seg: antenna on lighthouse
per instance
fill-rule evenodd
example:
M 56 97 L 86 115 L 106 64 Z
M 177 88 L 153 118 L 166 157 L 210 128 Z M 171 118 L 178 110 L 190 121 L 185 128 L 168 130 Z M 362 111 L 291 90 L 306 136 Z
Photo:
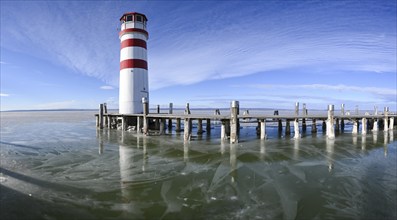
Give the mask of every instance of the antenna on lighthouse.
M 120 75 L 119 98 L 119 114 L 132 114 L 143 113 L 143 106 L 141 102 L 142 98 L 149 100 L 148 71 L 147 56 L 147 47 L 148 33 L 146 29 L 147 18 L 144 14 L 133 12 L 123 13 L 120 19 L 120 29 L 119 36 L 121 44 L 120 55 Z

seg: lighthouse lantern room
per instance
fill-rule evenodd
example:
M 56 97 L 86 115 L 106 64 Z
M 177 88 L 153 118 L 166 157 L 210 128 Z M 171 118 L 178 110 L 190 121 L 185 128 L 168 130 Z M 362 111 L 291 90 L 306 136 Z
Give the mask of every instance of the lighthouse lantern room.
M 122 15 L 120 19 L 121 27 L 119 34 L 121 44 L 120 55 L 120 73 L 119 96 L 119 114 L 134 114 L 143 112 L 143 107 L 141 102 L 142 98 L 149 100 L 148 75 L 147 52 L 147 47 L 148 33 L 146 29 L 147 17 L 143 14 L 134 12 L 130 12 Z

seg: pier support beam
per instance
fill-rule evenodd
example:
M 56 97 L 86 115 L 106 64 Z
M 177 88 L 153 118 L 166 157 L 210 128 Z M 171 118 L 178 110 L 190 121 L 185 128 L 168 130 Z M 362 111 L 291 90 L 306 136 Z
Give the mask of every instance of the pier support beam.
M 377 132 L 379 129 L 378 123 L 378 119 L 376 118 L 374 118 L 373 121 L 373 125 L 372 130 L 373 132 Z M 378 107 L 376 106 L 374 106 L 374 115 L 377 116 L 378 114 Z
M 362 135 L 366 135 L 367 131 L 367 119 L 366 118 L 362 118 Z
M 99 128 L 102 129 L 103 129 L 103 112 L 104 114 L 103 109 L 103 104 L 100 104 L 99 107 L 99 117 L 98 115 L 99 119 L 99 123 L 97 124 L 99 124 Z
M 191 124 L 192 119 L 190 118 L 185 118 L 184 121 L 184 141 L 190 141 L 191 137 L 191 133 L 192 129 Z
M 394 117 L 390 117 L 390 121 L 389 130 L 393 131 L 394 129 Z
M 359 123 L 358 119 L 354 119 L 353 121 L 353 125 L 352 134 L 357 134 L 358 132 Z
M 294 139 L 299 139 L 300 137 L 299 124 L 299 120 L 297 117 L 294 121 Z
M 199 134 L 199 135 L 203 134 L 203 130 L 202 119 L 198 119 L 197 130 L 197 134 Z
M 177 118 L 176 121 L 176 130 L 174 131 L 179 132 L 181 131 L 181 118 Z
M 221 140 L 227 140 L 228 136 L 228 132 L 230 128 L 230 121 L 228 120 L 221 120 Z
M 288 136 L 291 134 L 290 125 L 290 120 L 288 119 L 286 119 L 286 124 L 285 135 Z
M 335 120 L 335 133 L 339 133 L 340 131 L 340 120 L 341 119 L 337 118 Z
M 159 135 L 160 135 L 164 134 L 165 130 L 166 119 L 164 118 L 160 118 L 162 119 L 158 119 L 160 120 L 159 125 Z
M 306 131 L 307 126 L 306 125 L 306 118 L 302 118 L 302 133 L 305 133 Z M 305 116 L 307 116 L 307 112 L 306 105 L 307 104 L 303 103 L 302 114 Z
M 211 130 L 211 120 L 210 119 L 206 119 L 206 130 L 207 134 L 209 134 Z
M 326 131 L 327 138 L 332 139 L 336 138 L 335 137 L 334 124 L 334 105 L 328 105 L 328 116 L 326 128 L 327 128 L 327 133 Z
M 168 120 L 168 130 L 171 131 L 172 129 L 172 120 L 170 117 Z M 169 113 L 170 115 L 173 114 L 173 103 L 169 103 Z
M 232 101 L 231 104 L 231 111 L 230 130 L 230 142 L 231 144 L 240 142 L 239 141 L 239 121 L 238 117 L 239 113 L 239 102 L 237 101 Z
M 149 113 L 149 104 L 146 98 L 144 97 L 142 98 L 143 110 L 143 132 L 146 136 L 147 135 L 149 134 L 149 122 L 147 116 Z
M 312 133 L 317 133 L 317 127 L 316 120 L 314 117 L 312 120 L 312 129 L 311 127 Z
M 388 118 L 389 120 L 388 116 L 389 112 L 389 107 L 385 107 L 384 110 L 384 117 L 385 115 L 384 122 L 384 132 L 387 132 L 389 128 L 388 123 Z
M 106 116 L 104 118 L 104 126 L 108 126 L 108 123 L 110 123 L 108 119 L 107 114 L 108 113 L 107 110 L 107 104 L 105 103 L 103 103 L 103 112 Z
M 266 119 L 260 119 L 260 139 L 262 140 L 266 139 Z
M 341 119 L 340 124 L 340 129 L 343 134 L 344 131 L 344 126 L 345 128 L 344 119 Z M 341 116 L 344 116 L 345 114 L 345 104 L 341 104 Z

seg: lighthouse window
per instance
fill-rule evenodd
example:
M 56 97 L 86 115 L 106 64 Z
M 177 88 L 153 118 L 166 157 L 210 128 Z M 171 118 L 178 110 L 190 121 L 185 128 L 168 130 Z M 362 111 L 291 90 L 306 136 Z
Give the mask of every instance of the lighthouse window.
M 136 19 L 137 17 L 137 21 L 142 22 L 142 16 L 137 16 Z
M 132 21 L 133 19 L 132 15 L 127 15 L 126 17 L 126 21 Z

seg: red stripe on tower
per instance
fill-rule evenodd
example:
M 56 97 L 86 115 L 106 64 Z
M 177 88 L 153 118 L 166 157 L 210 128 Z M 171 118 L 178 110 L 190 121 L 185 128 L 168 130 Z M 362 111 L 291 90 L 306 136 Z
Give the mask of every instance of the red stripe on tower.
M 120 63 L 120 70 L 128 68 L 137 68 L 148 69 L 147 61 L 146 60 L 138 59 L 129 59 L 125 60 L 122 60 Z
M 141 47 L 147 49 L 147 45 L 145 40 L 132 38 L 133 39 L 127 39 L 121 42 L 121 49 L 126 48 L 124 47 L 129 47 L 134 46 Z

